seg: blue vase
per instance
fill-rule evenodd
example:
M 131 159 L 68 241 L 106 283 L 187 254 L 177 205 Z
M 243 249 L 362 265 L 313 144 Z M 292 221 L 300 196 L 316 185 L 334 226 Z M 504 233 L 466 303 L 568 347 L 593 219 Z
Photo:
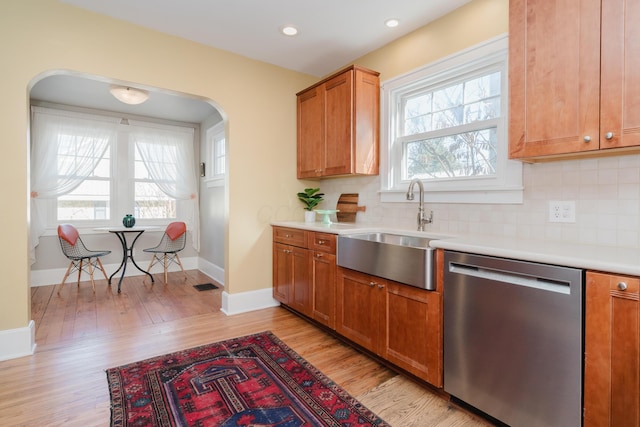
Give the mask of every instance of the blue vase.
M 135 224 L 135 217 L 134 217 L 130 214 L 126 214 L 122 221 L 124 226 L 125 227 L 130 228 L 134 226 Z

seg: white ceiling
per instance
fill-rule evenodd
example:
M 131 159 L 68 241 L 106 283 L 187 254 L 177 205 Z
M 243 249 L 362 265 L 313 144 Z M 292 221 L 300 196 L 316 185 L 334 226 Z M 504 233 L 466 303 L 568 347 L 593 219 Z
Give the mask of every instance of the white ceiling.
M 170 34 L 296 71 L 318 76 L 323 76 L 469 2 L 465 0 L 327 0 L 320 1 L 299 0 L 60 0 L 58 1 Z M 149 101 L 136 106 L 129 106 L 116 101 L 108 92 L 109 82 L 99 78 L 89 79 L 75 75 L 57 75 L 42 79 L 31 91 L 31 99 L 186 122 L 198 123 L 218 110 L 203 101 L 178 96 L 151 89 Z M 294 25 L 300 30 L 296 37 L 283 36 L 278 30 L 284 25 Z M 388 29 L 383 23 L 390 18 L 399 19 L 400 26 Z
M 140 105 L 127 105 L 115 99 L 109 92 L 110 84 L 105 79 L 89 78 L 83 76 L 64 74 L 59 74 L 44 78 L 36 83 L 30 92 L 30 98 L 34 100 L 128 114 L 191 123 L 200 123 L 208 117 L 212 117 L 212 122 L 216 122 L 222 119 L 218 111 L 210 104 L 201 100 L 150 89 L 149 99 Z
M 61 2 L 130 22 L 165 33 L 174 35 L 293 70 L 317 76 L 324 76 L 362 56 L 424 25 L 469 2 L 469 0 L 219 0 L 60 0 Z M 300 30 L 296 37 L 285 36 L 278 31 L 284 25 L 294 25 Z M 390 18 L 399 19 L 400 25 L 395 28 L 387 28 L 383 23 Z

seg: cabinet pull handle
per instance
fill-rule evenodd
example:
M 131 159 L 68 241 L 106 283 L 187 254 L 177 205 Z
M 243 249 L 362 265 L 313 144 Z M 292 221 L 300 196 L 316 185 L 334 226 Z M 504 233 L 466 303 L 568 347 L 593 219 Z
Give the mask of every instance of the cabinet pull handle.
M 289 234 L 285 234 L 285 238 L 290 238 L 293 237 Z
M 605 134 L 605 138 L 608 140 L 609 140 L 613 139 L 614 135 L 614 133 L 612 132 L 608 132 Z
M 286 250 L 286 249 L 282 251 L 286 254 L 288 254 L 292 252 L 290 250 Z
M 619 282 L 617 285 L 618 289 L 622 291 L 626 290 L 628 287 L 626 283 L 624 282 Z
M 588 135 L 587 135 L 583 137 L 583 141 L 586 143 L 592 142 L 591 141 L 591 137 Z
M 317 253 L 316 256 L 318 258 L 322 258 L 323 255 L 321 253 Z
M 325 241 L 323 240 L 319 240 L 318 239 L 317 244 L 322 245 L 324 245 Z

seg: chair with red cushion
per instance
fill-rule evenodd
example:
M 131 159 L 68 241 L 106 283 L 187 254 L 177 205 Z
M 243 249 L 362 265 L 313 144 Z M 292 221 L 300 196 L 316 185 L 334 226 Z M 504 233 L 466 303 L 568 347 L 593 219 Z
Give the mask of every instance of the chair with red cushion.
M 63 254 L 71 261 L 58 290 L 58 295 L 71 272 L 78 271 L 78 286 L 80 281 L 82 270 L 89 274 L 93 289 L 95 293 L 95 286 L 93 273 L 95 268 L 99 268 L 103 273 L 107 281 L 108 279 L 105 270 L 101 262 L 100 257 L 110 254 L 110 250 L 95 251 L 87 249 L 82 240 L 76 227 L 70 224 L 62 224 L 58 226 L 58 234 Z
M 145 252 L 154 254 L 147 270 L 148 273 L 156 262 L 163 264 L 164 270 L 164 282 L 167 283 L 168 266 L 173 262 L 179 265 L 180 269 L 184 274 L 184 270 L 178 255 L 178 252 L 184 249 L 186 241 L 186 223 L 177 221 L 170 223 L 165 230 L 160 243 L 156 246 L 151 248 L 143 249 L 144 253 Z

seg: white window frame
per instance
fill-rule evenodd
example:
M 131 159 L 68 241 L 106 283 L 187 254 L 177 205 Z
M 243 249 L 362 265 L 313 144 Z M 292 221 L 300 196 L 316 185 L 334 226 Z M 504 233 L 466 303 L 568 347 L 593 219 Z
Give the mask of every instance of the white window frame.
M 87 228 L 120 225 L 125 212 L 134 214 L 134 196 L 135 176 L 134 169 L 135 145 L 129 142 L 128 131 L 128 124 L 120 124 L 116 140 L 111 143 L 109 148 L 111 157 L 110 198 L 110 218 L 102 220 L 73 220 L 74 224 L 81 228 Z M 57 197 L 47 200 L 46 217 L 46 225 L 47 231 L 44 235 L 52 235 L 59 224 L 70 221 L 66 220 L 58 220 L 57 213 Z M 136 218 L 136 225 L 149 225 L 164 226 L 173 221 L 182 219 L 184 215 L 178 202 L 176 209 L 176 218 Z M 171 125 L 194 129 L 195 135 L 195 128 L 183 125 Z M 163 126 L 156 123 L 155 126 Z
M 226 176 L 228 148 L 227 145 L 225 127 L 225 122 L 223 121 L 208 128 L 205 133 L 206 149 L 208 166 L 205 162 L 205 176 L 204 181 L 208 187 L 217 187 L 224 186 Z M 224 155 L 222 157 L 217 149 L 217 142 L 224 138 Z M 219 156 L 224 158 L 225 170 L 222 171 L 217 168 L 217 163 L 216 161 Z
M 440 83 L 482 70 L 500 70 L 502 74 L 501 103 L 501 117 L 496 120 L 498 135 L 498 159 L 496 175 L 488 177 L 463 177 L 433 180 L 423 180 L 427 201 L 439 203 L 482 203 L 519 204 L 523 203 L 523 191 L 522 162 L 508 159 L 508 38 L 506 34 L 472 47 L 385 82 L 381 85 L 382 115 L 381 154 L 381 202 L 406 202 L 406 192 L 410 181 L 402 179 L 402 141 L 392 142 L 396 140 L 397 118 L 399 116 L 400 100 L 403 95 L 421 88 L 434 87 Z

